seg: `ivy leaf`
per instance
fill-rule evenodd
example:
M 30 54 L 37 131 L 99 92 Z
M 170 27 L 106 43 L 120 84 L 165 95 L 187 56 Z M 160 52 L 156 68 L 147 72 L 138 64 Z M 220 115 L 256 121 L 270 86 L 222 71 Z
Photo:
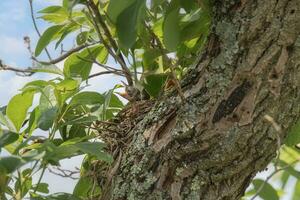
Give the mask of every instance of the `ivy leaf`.
M 166 15 L 163 25 L 163 41 L 167 49 L 171 52 L 176 51 L 177 47 L 180 42 L 180 32 L 179 19 L 180 21 L 179 14 L 179 9 L 176 8 L 172 10 Z
M 35 51 L 35 55 L 36 57 L 40 55 L 41 53 L 51 41 L 55 39 L 56 34 L 65 26 L 63 25 L 54 25 L 56 26 L 49 27 L 42 35 L 38 41 Z
M 7 107 L 6 113 L 8 117 L 12 122 L 14 125 L 16 129 L 16 131 L 19 131 L 21 128 L 23 123 L 26 118 L 27 112 L 30 107 L 32 104 L 34 93 L 32 92 L 24 92 L 26 93 L 19 94 L 14 96 L 10 101 Z
M 121 12 L 117 19 L 116 27 L 117 29 L 117 34 L 121 44 L 128 49 L 132 47 L 135 42 L 137 38 L 137 25 L 139 20 L 140 14 L 141 9 L 144 4 L 144 0 L 137 0 Z
M 253 183 L 255 190 L 258 191 L 262 185 L 264 185 L 262 189 L 258 194 L 262 199 L 267 200 L 279 200 L 279 197 L 276 190 L 273 187 L 273 186 L 263 180 L 259 179 L 254 179 L 252 183 Z
M 286 138 L 284 142 L 286 145 L 291 147 L 300 143 L 300 121 L 298 121 L 291 129 Z

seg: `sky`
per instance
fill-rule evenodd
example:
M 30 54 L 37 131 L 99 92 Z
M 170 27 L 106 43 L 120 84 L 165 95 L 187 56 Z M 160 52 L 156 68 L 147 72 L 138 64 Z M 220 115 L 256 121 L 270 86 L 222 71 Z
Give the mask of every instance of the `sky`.
M 27 0 L 0 0 L 0 6 L 1 10 L 0 15 L 0 60 L 7 64 L 22 68 L 30 67 L 30 55 L 23 42 L 23 37 L 28 35 L 31 39 L 33 48 L 34 47 L 38 39 L 37 33 L 35 31 L 32 24 L 30 13 L 29 5 Z M 49 75 L 38 74 L 30 77 L 23 77 L 17 76 L 12 72 L 0 71 L 0 107 L 7 105 L 10 98 L 17 94 L 19 89 L 27 82 L 37 79 L 51 79 Z M 71 193 L 76 183 L 74 180 L 59 177 L 47 172 L 43 179 L 44 180 L 49 183 L 49 188 L 51 193 L 58 192 L 67 192 Z M 90 83 L 91 87 L 87 89 L 102 92 L 114 87 L 112 86 L 120 81 L 116 78 L 111 76 L 107 76 L 100 79 L 93 79 Z M 81 157 L 69 160 L 65 160 L 61 163 L 63 168 L 72 170 L 75 167 L 80 167 Z M 34 0 L 34 6 L 36 11 L 50 4 L 59 4 L 61 0 Z M 41 31 L 41 32 L 48 26 L 40 20 L 36 20 Z M 265 178 L 270 172 L 263 172 L 257 176 L 261 178 Z M 61 68 L 64 66 L 62 62 L 57 65 Z M 50 49 L 51 54 L 58 55 L 54 51 Z M 41 60 L 47 59 L 45 55 L 42 55 Z M 288 196 L 282 199 L 289 199 Z M 92 70 L 97 71 L 97 68 Z

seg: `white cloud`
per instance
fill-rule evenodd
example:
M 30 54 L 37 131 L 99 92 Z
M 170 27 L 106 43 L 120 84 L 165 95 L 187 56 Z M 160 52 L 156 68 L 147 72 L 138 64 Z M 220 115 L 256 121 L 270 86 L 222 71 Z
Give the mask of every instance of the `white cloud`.
M 0 42 L 1 46 L 0 50 L 0 54 L 1 58 L 3 55 L 13 55 L 16 57 L 22 55 L 27 51 L 22 39 L 23 38 L 19 38 L 13 37 L 6 35 L 0 35 Z

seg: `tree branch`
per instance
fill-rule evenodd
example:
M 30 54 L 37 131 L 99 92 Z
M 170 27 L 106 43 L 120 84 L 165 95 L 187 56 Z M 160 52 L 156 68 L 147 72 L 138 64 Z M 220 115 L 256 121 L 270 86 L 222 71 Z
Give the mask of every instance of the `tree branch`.
M 4 71 L 12 71 L 18 73 L 22 73 L 22 76 L 30 76 L 35 73 L 31 68 L 22 69 L 14 67 L 4 64 L 3 63 L 1 59 L 0 61 L 0 72 L 1 70 Z

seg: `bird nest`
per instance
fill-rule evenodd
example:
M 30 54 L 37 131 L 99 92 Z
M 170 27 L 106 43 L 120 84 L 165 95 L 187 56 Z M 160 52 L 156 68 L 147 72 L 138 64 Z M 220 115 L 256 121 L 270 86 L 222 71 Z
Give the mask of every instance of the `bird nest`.
M 96 129 L 98 132 L 99 138 L 107 144 L 107 150 L 115 157 L 119 149 L 123 149 L 127 147 L 130 143 L 133 135 L 132 136 L 131 130 L 135 127 L 137 123 L 141 121 L 149 111 L 150 111 L 154 104 L 154 100 L 143 100 L 141 101 L 131 102 L 111 120 L 106 122 L 96 122 Z

